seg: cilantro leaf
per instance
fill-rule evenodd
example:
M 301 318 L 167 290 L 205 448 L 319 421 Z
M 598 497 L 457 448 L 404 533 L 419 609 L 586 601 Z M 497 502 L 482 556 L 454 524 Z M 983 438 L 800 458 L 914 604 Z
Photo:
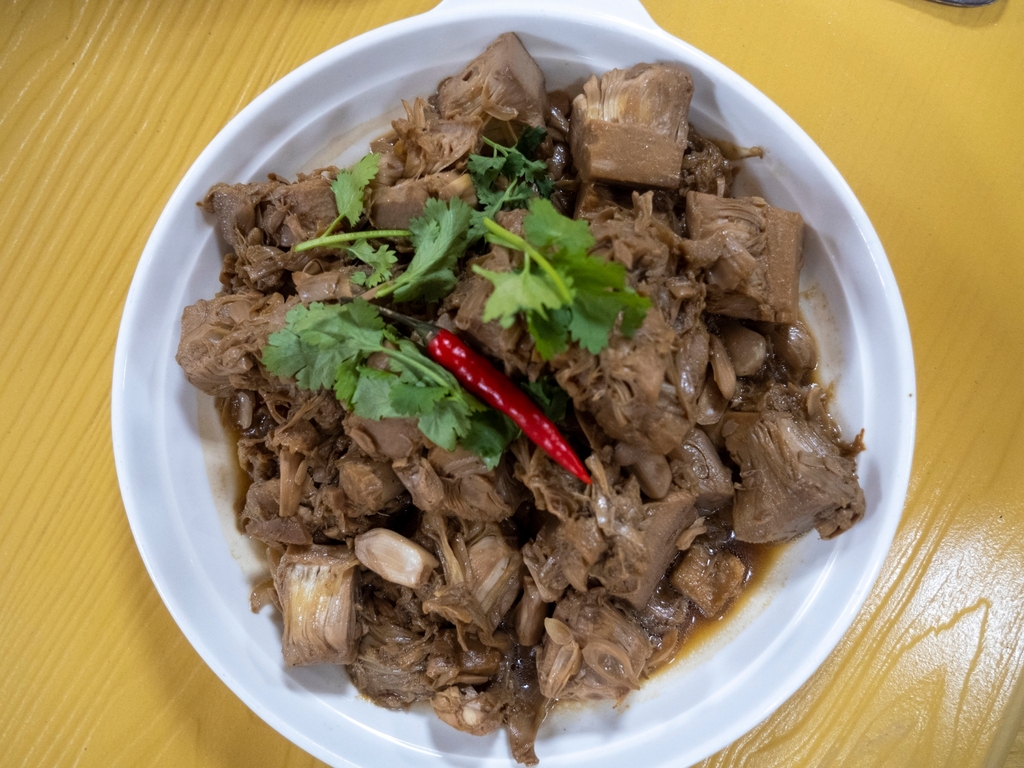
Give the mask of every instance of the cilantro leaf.
M 623 315 L 620 327 L 621 334 L 631 338 L 644 322 L 651 304 L 648 299 L 633 292 L 624 298 Z
M 390 362 L 390 368 L 400 375 L 403 382 L 410 383 L 419 383 L 440 386 L 450 391 L 461 392 L 461 386 L 453 374 L 435 362 L 426 357 L 414 343 L 405 338 L 397 340 L 398 350 L 394 353 Z
M 378 171 L 380 154 L 371 153 L 360 159 L 351 169 L 339 171 L 336 178 L 330 185 L 334 194 L 340 220 L 347 219 L 350 226 L 354 226 L 362 215 L 364 203 L 364 191 L 369 182 L 376 177 Z M 333 225 L 328 229 L 333 229 Z
M 294 376 L 300 387 L 315 390 L 331 387 L 340 401 L 357 415 L 373 420 L 398 417 L 416 418 L 418 427 L 429 440 L 450 451 L 461 445 L 481 456 L 489 469 L 496 465 L 506 445 L 518 435 L 518 430 L 505 416 L 489 408 L 463 389 L 453 374 L 426 356 L 416 345 L 383 322 L 378 309 L 360 298 L 349 303 L 299 305 L 288 312 L 285 327 L 270 336 L 261 358 L 268 371 L 277 376 Z M 366 365 L 373 354 L 387 355 L 388 369 Z
M 341 363 L 335 372 L 333 390 L 337 399 L 344 403 L 351 403 L 360 380 L 361 367 L 356 359 L 352 358 Z
M 589 293 L 581 292 L 572 308 L 572 317 L 568 326 L 572 340 L 593 354 L 597 354 L 608 345 L 609 337 L 622 306 L 613 293 Z
M 517 183 L 509 186 L 506 190 L 503 196 L 502 208 L 508 210 L 527 207 L 530 200 L 535 198 L 536 194 L 528 185 Z
M 474 272 L 486 278 L 492 282 L 494 289 L 485 306 L 483 317 L 484 322 L 498 319 L 503 328 L 511 327 L 518 312 L 535 312 L 546 318 L 546 309 L 556 309 L 563 305 L 563 300 L 544 276 L 523 271 L 517 272 L 494 272 L 475 265 Z
M 514 148 L 507 153 L 507 161 L 503 170 L 505 176 L 511 181 L 518 177 L 534 187 L 536 192 L 542 197 L 549 197 L 554 184 L 548 175 L 547 163 L 543 160 L 528 159 L 535 156 L 536 151 L 547 136 L 547 130 L 542 127 L 529 127 L 522 132 Z M 550 185 L 546 192 L 540 187 Z
M 308 373 L 316 364 L 321 355 L 319 348 L 313 348 L 302 344 L 298 336 L 292 330 L 285 328 L 270 335 L 261 360 L 272 374 L 283 377 L 296 377 L 302 388 L 313 389 L 330 385 L 333 377 L 320 375 L 313 376 Z
M 565 272 L 572 280 L 577 289 L 577 296 L 572 308 L 572 317 L 569 326 L 572 339 L 594 354 L 598 353 L 607 345 L 609 336 L 621 311 L 628 305 L 635 304 L 637 299 L 644 301 L 626 286 L 626 269 L 621 263 L 604 261 L 598 258 L 586 256 L 582 251 L 567 249 L 562 254 L 562 265 Z M 575 238 L 581 243 L 586 241 L 579 232 L 568 232 L 567 241 Z M 593 242 L 588 230 L 585 235 Z
M 406 270 L 395 281 L 378 292 L 377 296 L 382 297 L 393 293 L 395 301 L 409 301 L 415 299 L 434 301 L 441 299 L 453 290 L 457 282 L 454 269 L 466 248 L 472 209 L 457 196 L 447 203 L 437 199 L 428 200 L 423 215 L 409 222 L 410 239 L 416 251 Z
M 357 327 L 358 338 L 354 339 L 349 336 L 349 324 L 335 316 L 331 309 L 319 303 L 313 303 L 308 308 L 301 305 L 295 307 L 286 314 L 286 327 L 271 335 L 263 351 L 262 362 L 273 375 L 295 377 L 300 387 L 313 390 L 333 386 L 336 371 L 345 360 L 352 357 L 353 345 L 379 345 L 382 338 L 383 322 L 375 323 L 371 320 Z M 354 306 L 350 309 L 359 316 L 360 310 Z
M 548 200 L 538 199 L 530 205 L 530 215 L 523 220 L 524 237 L 539 250 L 554 249 L 563 254 L 571 254 L 584 258 L 596 245 L 587 220 L 574 220 L 560 214 Z
M 484 236 L 487 230 L 483 220 L 488 219 L 493 219 L 499 210 L 501 210 L 504 200 L 503 194 L 499 193 L 496 198 L 489 202 L 487 197 L 482 198 L 478 196 L 478 202 L 485 206 L 481 209 L 472 210 L 471 223 L 468 233 L 468 242 L 474 243 Z
M 506 162 L 506 154 L 496 153 L 489 157 L 472 153 L 468 158 L 467 168 L 477 189 L 478 198 L 482 203 L 481 193 L 492 198 L 500 197 L 500 191 L 493 190 L 492 186 L 500 175 Z
M 532 157 L 547 136 L 547 130 L 541 126 L 531 126 L 524 129 L 517 141 L 515 149 L 523 155 L 527 157 Z
M 385 337 L 385 325 L 376 308 L 361 299 L 351 303 L 342 305 L 327 305 L 317 302 L 311 303 L 308 309 L 300 305 L 291 310 L 286 317 L 287 324 L 305 343 L 313 345 L 325 352 L 339 354 L 345 359 L 355 357 L 362 353 L 369 354 L 381 347 Z
M 568 349 L 568 333 L 572 315 L 571 311 L 567 308 L 562 308 L 545 317 L 537 313 L 528 313 L 527 318 L 527 330 L 534 339 L 537 352 L 545 360 L 549 360 Z
M 350 279 L 355 284 L 369 288 L 391 279 L 392 275 L 391 267 L 398 261 L 394 250 L 384 244 L 375 250 L 365 239 L 354 243 L 347 248 L 348 253 L 371 267 L 374 271 L 368 275 L 362 272 L 355 272 Z
M 391 387 L 390 396 L 390 401 L 396 411 L 408 415 L 422 415 L 430 412 L 437 402 L 447 395 L 448 390 L 443 387 L 426 385 L 422 386 L 400 382 Z
M 520 238 L 490 220 L 484 220 L 488 241 L 524 252 L 523 268 L 514 273 L 492 273 L 474 266 L 475 271 L 492 282 L 495 288 L 484 307 L 483 321 L 498 320 L 503 327 L 509 327 L 520 314 L 524 315 L 530 333 L 542 358 L 549 359 L 565 350 L 570 340 L 596 355 L 608 345 L 610 336 L 621 315 L 620 331 L 630 337 L 642 323 L 650 304 L 648 299 L 640 296 L 628 285 L 624 265 L 589 254 L 595 243 L 586 221 L 575 221 L 558 213 L 549 201 L 536 197 L 528 203 L 530 212 L 523 221 L 524 237 Z
M 449 451 L 454 451 L 457 446 L 459 437 L 466 435 L 469 431 L 471 423 L 470 411 L 466 408 L 461 400 L 449 397 L 445 397 L 437 402 L 431 410 L 421 416 L 418 422 L 418 426 L 425 436 L 436 444 Z
M 520 430 L 509 417 L 493 409 L 486 409 L 472 414 L 468 431 L 461 441 L 461 445 L 481 458 L 488 470 L 494 469 L 498 464 L 507 446 L 521 434 Z
M 569 396 L 567 392 L 559 386 L 552 376 L 544 376 L 532 382 L 527 382 L 522 385 L 522 389 L 530 396 L 552 422 L 560 423 L 566 418 Z
M 466 165 L 476 191 L 478 202 L 484 209 L 475 212 L 469 235 L 470 242 L 474 242 L 485 234 L 483 219 L 494 217 L 499 210 L 508 210 L 527 207 L 530 200 L 538 196 L 546 198 L 551 196 L 554 185 L 548 174 L 547 163 L 542 160 L 530 160 L 548 133 L 543 127 L 531 127 L 524 130 L 513 147 L 505 147 L 487 139 L 483 140 L 493 151 L 492 156 L 470 155 Z
M 359 375 L 358 382 L 351 397 L 351 404 L 358 415 L 373 420 L 403 416 L 407 415 L 392 405 L 391 399 L 392 381 L 396 378 L 393 373 L 370 367 L 362 366 L 358 368 Z

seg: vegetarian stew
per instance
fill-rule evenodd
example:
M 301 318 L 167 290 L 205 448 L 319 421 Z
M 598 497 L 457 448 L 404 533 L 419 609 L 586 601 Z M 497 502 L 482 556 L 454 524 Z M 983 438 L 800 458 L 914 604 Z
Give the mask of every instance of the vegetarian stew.
M 694 84 L 686 69 L 671 63 L 641 64 L 590 78 L 579 93 L 548 92 L 542 70 L 514 34 L 504 34 L 429 97 L 404 102 L 406 114 L 351 168 L 213 187 L 203 202 L 224 242 L 220 293 L 185 308 L 177 360 L 191 383 L 219 401 L 225 421 L 238 433 L 238 460 L 251 481 L 238 524 L 266 547 L 272 577 L 252 590 L 253 611 L 272 604 L 283 616 L 282 652 L 287 665 L 341 664 L 363 696 L 392 709 L 426 701 L 444 722 L 475 735 L 506 727 L 515 760 L 534 765 L 537 730 L 554 701 L 623 699 L 677 653 L 696 617 L 720 617 L 750 583 L 750 562 L 740 550 L 816 532 L 828 539 L 856 524 L 866 509 L 854 459 L 863 441 L 844 442 L 828 410 L 828 391 L 814 380 L 817 349 L 798 307 L 804 220 L 757 197 L 732 197 L 732 183 L 742 161 L 696 131 L 687 119 Z

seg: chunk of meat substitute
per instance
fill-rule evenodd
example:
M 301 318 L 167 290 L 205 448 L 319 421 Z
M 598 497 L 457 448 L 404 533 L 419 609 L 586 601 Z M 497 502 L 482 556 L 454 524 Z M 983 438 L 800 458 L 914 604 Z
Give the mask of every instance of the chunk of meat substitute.
M 611 70 L 598 79 L 593 75 L 584 86 L 584 92 L 573 100 L 570 139 L 575 164 L 583 181 L 600 181 L 675 189 L 680 183 L 683 157 L 687 144 L 688 112 L 693 90 L 693 80 L 684 68 L 671 64 L 639 64 L 627 70 Z
M 489 117 L 506 122 L 514 120 L 528 125 L 542 127 L 550 109 L 543 72 L 515 34 L 505 33 L 492 42 L 482 54 L 470 62 L 458 75 L 444 79 L 438 86 L 438 110 L 445 119 L 460 117 Z
M 217 397 L 229 397 L 238 389 L 256 390 L 265 382 L 257 361 L 269 336 L 284 325 L 286 313 L 298 302 L 295 298 L 285 299 L 278 293 L 265 296 L 256 293 L 225 294 L 210 300 L 201 299 L 183 310 L 181 336 L 175 359 L 182 368 L 189 382 L 204 392 Z
M 728 604 L 742 592 L 747 573 L 746 567 L 736 555 L 724 550 L 715 551 L 705 544 L 696 543 L 689 548 L 680 564 L 673 570 L 670 579 L 673 586 L 682 594 L 690 598 L 697 606 L 705 617 L 712 618 L 719 616 Z
M 856 463 L 844 455 L 819 423 L 796 414 L 778 411 L 767 411 L 762 413 L 728 413 L 722 430 L 727 449 L 740 468 L 742 486 L 737 489 L 733 512 L 734 531 L 738 540 L 756 543 L 785 540 L 801 535 L 816 526 L 823 538 L 830 538 L 847 529 L 864 515 L 865 499 L 857 480 Z
M 576 347 L 554 360 L 557 382 L 572 396 L 576 409 L 593 414 L 598 424 L 608 435 L 616 440 L 664 455 L 681 443 L 692 424 L 679 399 L 679 392 L 669 378 L 675 368 L 674 344 L 677 335 L 667 324 L 660 312 L 648 311 L 644 323 L 631 339 L 616 333 L 612 335 L 610 344 L 597 357 Z
M 547 697 L 571 700 L 622 699 L 639 685 L 639 677 L 653 649 L 645 631 L 636 619 L 614 606 L 601 589 L 592 589 L 583 594 L 571 592 L 559 602 L 552 618 L 545 621 L 546 635 L 538 660 L 538 674 L 541 690 Z
M 342 458 L 338 463 L 339 486 L 343 489 L 347 503 L 346 513 L 355 516 L 370 515 L 381 511 L 405 490 L 389 463 L 350 455 Z
M 356 585 L 355 574 L 358 562 L 347 546 L 313 546 L 306 548 L 290 547 L 280 561 L 274 575 L 274 582 L 284 618 L 283 655 L 289 666 L 321 663 L 348 664 L 355 660 L 359 628 L 356 613 Z
M 593 456 L 587 462 L 595 481 L 588 491 L 591 501 L 590 505 L 599 529 L 608 542 L 608 550 L 603 559 L 591 568 L 591 575 L 601 581 L 609 593 L 623 598 L 638 609 L 646 604 L 676 553 L 675 543 L 678 536 L 696 520 L 697 514 L 693 506 L 693 496 L 683 490 L 675 490 L 662 500 L 645 504 L 641 503 L 638 484 L 634 477 L 618 488 L 610 486 L 605 469 Z
M 799 214 L 770 206 L 759 197 L 729 199 L 691 191 L 686 195 L 686 220 L 690 238 L 699 242 L 689 245 L 695 254 L 712 248 L 719 256 L 708 272 L 706 304 L 707 311 L 732 317 L 781 323 L 796 323 L 799 315 L 799 276 L 802 265 L 803 220 Z
M 442 119 L 422 98 L 417 97 L 411 105 L 407 102 L 403 102 L 407 114 L 406 118 L 393 121 L 392 126 L 400 141 L 396 143 L 396 147 L 401 147 L 404 153 L 404 177 L 409 178 L 418 178 L 448 169 L 476 149 L 483 126 L 479 118 Z
M 459 730 L 478 736 L 486 735 L 502 725 L 503 721 L 500 702 L 489 692 L 480 693 L 471 687 L 461 688 L 452 685 L 433 697 L 431 705 L 436 715 L 447 724 Z
M 706 433 L 699 427 L 694 427 L 687 435 L 683 443 L 670 454 L 674 481 L 681 486 L 689 489 L 696 496 L 695 504 L 699 509 L 711 511 L 721 509 L 732 501 L 734 493 L 731 473 L 723 464 L 716 448 Z
M 391 186 L 381 186 L 371 185 L 369 192 L 369 218 L 374 227 L 381 229 L 404 229 L 408 227 L 410 220 L 421 216 L 428 199 L 437 198 L 446 201 L 459 197 L 472 206 L 476 205 L 475 191 L 469 175 L 454 171 L 444 171 L 412 180 L 404 179 Z

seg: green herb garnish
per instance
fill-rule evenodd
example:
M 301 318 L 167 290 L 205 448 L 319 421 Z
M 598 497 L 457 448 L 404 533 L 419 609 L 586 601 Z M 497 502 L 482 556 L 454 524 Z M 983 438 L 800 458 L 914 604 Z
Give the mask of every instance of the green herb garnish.
M 498 211 L 527 207 L 530 200 L 539 196 L 547 199 L 553 191 L 553 182 L 548 175 L 546 161 L 530 159 L 547 134 L 543 127 L 531 127 L 524 130 L 514 147 L 505 147 L 485 138 L 484 142 L 493 149 L 493 156 L 469 155 L 467 167 L 474 185 L 479 203 L 483 206 L 483 210 L 475 212 L 469 240 L 474 241 L 485 234 L 483 219 L 493 218 Z
M 595 355 L 608 345 L 610 333 L 621 313 L 621 333 L 630 337 L 642 323 L 650 306 L 650 300 L 638 295 L 626 282 L 626 271 L 621 263 L 606 261 L 589 253 L 595 244 L 587 222 L 572 220 L 558 213 L 549 201 L 535 197 L 529 204 L 530 212 L 523 221 L 524 237 L 516 236 L 490 219 L 484 219 L 488 242 L 523 252 L 523 266 L 518 272 L 498 273 L 474 266 L 474 271 L 492 282 L 495 289 L 485 305 L 483 321 L 498 320 L 502 327 L 510 327 L 518 315 L 523 314 L 540 356 L 546 360 L 567 349 L 570 339 Z
M 335 179 L 330 185 L 334 195 L 339 214 L 323 234 L 328 235 L 341 223 L 342 219 L 347 219 L 350 226 L 355 226 L 362 216 L 364 205 L 365 189 L 378 173 L 380 155 L 372 153 L 360 159 L 351 169 L 339 171 Z
M 368 288 L 374 287 L 392 278 L 392 272 L 391 267 L 398 261 L 395 251 L 386 245 L 382 245 L 375 250 L 366 240 L 356 242 L 347 248 L 348 253 L 371 267 L 373 271 L 368 275 L 362 272 L 356 272 L 351 277 L 351 283 Z
M 288 312 L 285 327 L 270 336 L 261 358 L 269 373 L 284 377 L 294 377 L 300 387 L 309 390 L 330 389 L 353 413 L 372 420 L 397 417 L 416 418 L 419 428 L 427 438 L 450 452 L 459 445 L 481 457 L 489 469 L 497 465 L 507 444 L 519 434 L 518 428 L 504 415 L 491 409 L 464 390 L 452 374 L 423 354 L 418 347 L 384 322 L 376 307 L 360 299 L 344 304 L 311 303 L 309 307 L 299 305 Z M 368 357 L 379 352 L 387 357 L 388 370 L 367 366 Z
M 348 250 L 352 255 L 369 264 L 379 271 L 385 271 L 379 266 L 383 259 L 379 248 L 376 252 L 368 247 L 359 246 L 359 242 L 370 239 L 404 237 L 409 235 L 409 230 L 371 230 L 333 234 L 334 230 L 346 219 L 350 227 L 356 226 L 362 217 L 367 186 L 378 174 L 380 155 L 372 153 L 365 156 L 349 169 L 339 171 L 330 187 L 334 194 L 338 213 L 336 218 L 319 237 L 295 245 L 293 251 L 299 252 L 318 247 L 338 247 Z M 364 258 L 369 253 L 371 258 Z
M 378 298 L 394 293 L 394 300 L 400 302 L 421 299 L 432 301 L 441 299 L 453 290 L 458 280 L 453 270 L 465 252 L 472 210 L 464 201 L 456 197 L 447 204 L 437 199 L 427 200 L 423 215 L 411 221 L 409 238 L 416 252 L 405 271 L 394 281 L 377 292 Z
M 552 422 L 559 423 L 563 422 L 566 418 L 569 399 L 568 393 L 560 387 L 554 378 L 550 376 L 543 376 L 532 382 L 525 382 L 521 387 L 541 409 Z
M 316 247 L 340 247 L 373 268 L 374 272 L 364 278 L 352 278 L 356 284 L 374 287 L 392 279 L 391 267 L 398 261 L 394 251 L 384 245 L 374 251 L 369 244 L 357 242 L 379 238 L 408 237 L 416 251 L 406 270 L 393 281 L 384 285 L 376 294 L 381 297 L 393 294 L 395 301 L 403 302 L 418 299 L 433 301 L 441 299 L 453 290 L 457 282 L 454 269 L 466 249 L 472 209 L 458 197 L 446 203 L 437 199 L 428 200 L 422 215 L 412 220 L 408 230 L 368 230 L 324 236 L 296 245 L 294 251 L 307 250 Z

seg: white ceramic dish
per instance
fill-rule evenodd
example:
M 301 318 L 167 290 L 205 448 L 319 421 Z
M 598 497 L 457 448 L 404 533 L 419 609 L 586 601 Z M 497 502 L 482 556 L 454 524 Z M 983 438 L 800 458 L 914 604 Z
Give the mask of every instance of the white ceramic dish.
M 768 149 L 764 161 L 746 161 L 740 190 L 757 191 L 775 205 L 801 212 L 807 223 L 804 305 L 823 347 L 824 378 L 834 380 L 839 415 L 848 436 L 864 426 L 868 448 L 858 464 L 869 507 L 864 521 L 831 543 L 809 536 L 797 541 L 726 628 L 669 671 L 654 678 L 620 710 L 598 707 L 559 712 L 542 728 L 536 751 L 546 768 L 586 762 L 591 768 L 641 761 L 647 766 L 692 764 L 723 747 L 765 718 L 812 674 L 849 626 L 879 573 L 901 513 L 909 476 L 915 424 L 915 383 L 909 332 L 899 293 L 880 242 L 850 188 L 810 138 L 762 94 L 726 68 L 657 27 L 636 1 L 487 3 L 482 0 L 446 0 L 432 12 L 367 33 L 321 55 L 275 84 L 232 120 L 201 155 L 175 191 L 148 242 L 127 298 L 115 358 L 111 411 L 115 459 L 126 510 L 144 562 L 165 603 L 186 636 L 217 675 L 264 720 L 307 751 L 334 765 L 510 765 L 504 733 L 479 739 L 454 731 L 426 711 L 394 713 L 360 700 L 340 669 L 328 667 L 286 669 L 281 659 L 279 625 L 269 610 L 255 616 L 248 609 L 249 582 L 232 553 L 233 543 L 220 524 L 203 451 L 196 395 L 174 362 L 183 307 L 218 290 L 219 246 L 210 222 L 195 204 L 214 182 L 259 180 L 271 171 L 290 176 L 333 159 L 355 159 L 402 99 L 432 92 L 441 77 L 457 71 L 501 31 L 516 31 L 545 70 L 550 88 L 567 86 L 591 74 L 644 61 L 674 60 L 690 68 L 696 89 L 690 117 L 705 134 Z

